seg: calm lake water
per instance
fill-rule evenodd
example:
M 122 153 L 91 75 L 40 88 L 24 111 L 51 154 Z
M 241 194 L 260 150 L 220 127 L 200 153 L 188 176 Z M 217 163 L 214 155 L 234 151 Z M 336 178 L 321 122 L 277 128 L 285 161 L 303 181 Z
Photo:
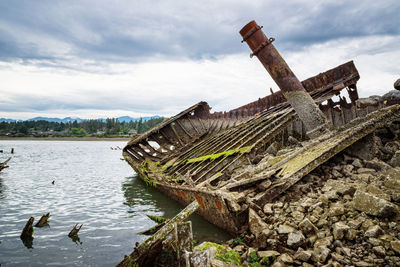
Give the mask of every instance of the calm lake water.
M 111 150 L 110 147 L 123 147 L 125 142 L 69 141 L 0 141 L 0 149 L 5 150 L 0 155 L 1 162 L 11 156 L 10 167 L 0 172 L 0 266 L 41 266 L 45 265 L 92 266 L 114 266 L 133 250 L 135 243 L 144 241 L 146 237 L 137 233 L 155 225 L 145 214 L 173 217 L 182 209 L 180 205 L 164 196 L 153 188 L 146 186 L 136 175 L 127 163 L 122 160 L 121 150 Z M 229 236 L 197 215 L 191 215 L 196 240 L 228 240 Z M 47 211 L 51 214 L 48 227 L 35 228 L 32 248 L 27 248 L 19 237 L 24 226 L 31 215 L 35 218 L 35 224 Z M 67 236 L 75 223 L 84 223 L 79 233 L 80 241 L 74 241 Z M 8 153 L 13 146 L 15 154 Z

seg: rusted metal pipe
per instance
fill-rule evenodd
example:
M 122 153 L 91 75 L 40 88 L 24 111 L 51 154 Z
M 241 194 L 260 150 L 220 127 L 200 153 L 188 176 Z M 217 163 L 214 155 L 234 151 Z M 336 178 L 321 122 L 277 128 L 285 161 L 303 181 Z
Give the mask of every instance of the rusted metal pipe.
M 266 69 L 277 84 L 290 105 L 292 106 L 304 124 L 310 137 L 314 137 L 330 128 L 330 124 L 327 119 L 308 93 L 295 75 L 291 70 L 285 61 L 280 55 L 272 43 L 275 38 L 267 38 L 261 29 L 262 28 L 255 21 L 251 21 L 240 30 L 243 40 L 242 42 L 246 42 L 252 51 L 251 57 L 256 55 Z

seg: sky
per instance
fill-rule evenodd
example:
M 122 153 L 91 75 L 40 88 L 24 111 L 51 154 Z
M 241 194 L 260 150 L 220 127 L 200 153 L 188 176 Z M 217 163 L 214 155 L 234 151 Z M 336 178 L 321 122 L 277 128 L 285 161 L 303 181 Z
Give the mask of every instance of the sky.
M 214 111 L 227 111 L 269 94 L 270 88 L 277 92 L 277 87 L 257 58 L 249 58 L 250 50 L 246 44 L 241 43 L 240 29 L 251 20 L 256 20 L 267 36 L 276 38 L 274 44 L 300 81 L 353 59 L 361 77 L 358 86 L 360 96 L 381 95 L 393 89 L 393 84 L 400 76 L 400 0 L 360 0 L 288 1 L 268 0 L 264 1 L 210 0 L 197 1 L 187 0 L 117 0 L 113 1 L 97 0 L 62 1 L 52 0 L 0 0 L 0 117 L 22 119 L 42 116 L 63 118 L 67 116 L 85 118 L 115 117 L 127 115 L 135 117 L 156 115 L 172 116 L 200 101 L 207 101 Z

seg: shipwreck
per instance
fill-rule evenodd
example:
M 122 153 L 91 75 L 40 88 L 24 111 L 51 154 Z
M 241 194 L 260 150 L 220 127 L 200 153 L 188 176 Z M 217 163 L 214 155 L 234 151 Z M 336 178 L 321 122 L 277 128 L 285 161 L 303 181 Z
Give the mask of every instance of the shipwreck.
M 205 102 L 200 102 L 170 118 L 143 134 L 133 137 L 123 149 L 123 157 L 146 183 L 157 188 L 171 198 L 186 206 L 196 199 L 200 206 L 197 212 L 210 222 L 233 234 L 244 232 L 248 226 L 249 209 L 258 210 L 281 195 L 317 167 L 362 139 L 369 138 L 378 129 L 400 121 L 400 101 L 396 99 L 382 99 L 375 101 L 359 101 L 357 83 L 360 77 L 353 60 L 300 82 L 273 45 L 274 39 L 266 36 L 256 22 L 251 21 L 239 32 L 252 51 L 251 57 L 257 57 L 279 87 L 279 91 L 227 112 L 210 112 L 211 107 Z

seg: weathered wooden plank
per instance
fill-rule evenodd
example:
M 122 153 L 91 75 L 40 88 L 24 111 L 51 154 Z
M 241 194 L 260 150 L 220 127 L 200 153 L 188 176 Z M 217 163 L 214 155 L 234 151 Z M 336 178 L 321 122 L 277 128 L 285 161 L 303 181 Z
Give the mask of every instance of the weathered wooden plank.
M 146 266 L 146 261 L 148 265 L 148 253 L 155 247 L 163 241 L 169 233 L 171 233 L 174 229 L 175 225 L 183 221 L 199 208 L 199 203 L 195 200 L 187 206 L 178 214 L 168 222 L 158 231 L 154 235 L 150 237 L 146 240 L 133 251 L 130 255 L 125 257 L 117 266 Z

